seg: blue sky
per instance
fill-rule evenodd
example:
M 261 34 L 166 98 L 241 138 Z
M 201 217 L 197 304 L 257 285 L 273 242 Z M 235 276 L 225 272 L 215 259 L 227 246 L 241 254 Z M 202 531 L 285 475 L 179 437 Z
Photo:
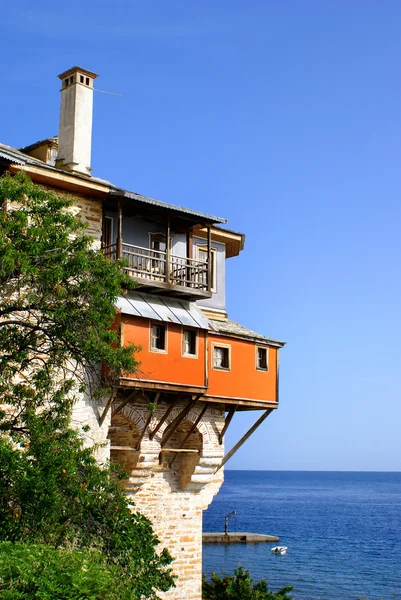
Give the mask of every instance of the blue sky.
M 281 405 L 227 465 L 233 469 L 401 470 L 401 318 L 400 238 L 401 93 L 401 4 L 397 1 L 294 0 L 272 1 L 87 0 L 56 4 L 21 0 L 15 10 L 10 4 L 0 23 L 2 46 L 1 142 L 19 147 L 58 133 L 59 85 L 56 75 L 76 63 L 100 74 L 96 87 L 122 96 L 95 93 L 92 165 L 95 174 L 129 189 L 176 204 L 227 217 L 229 227 L 246 233 L 246 248 L 239 258 L 228 260 L 228 309 L 230 317 L 264 334 L 288 342 L 281 355 Z M 237 414 L 226 436 L 230 447 L 259 415 Z

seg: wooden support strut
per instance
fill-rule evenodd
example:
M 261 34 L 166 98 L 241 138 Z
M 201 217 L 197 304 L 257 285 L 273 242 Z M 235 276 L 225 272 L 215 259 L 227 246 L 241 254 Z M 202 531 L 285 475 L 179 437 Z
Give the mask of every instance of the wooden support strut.
M 112 392 L 108 401 L 106 404 L 106 405 L 102 414 L 99 419 L 99 424 L 100 428 L 102 426 L 107 415 L 114 400 L 116 395 L 115 392 Z
M 205 413 L 208 407 L 207 403 L 205 405 L 198 416 L 196 420 L 185 437 L 182 443 L 177 451 L 182 451 L 185 445 L 185 444 L 191 435 L 198 425 L 200 421 Z M 171 467 L 171 466 L 174 462 L 177 456 L 176 454 L 170 462 L 169 466 Z
M 167 218 L 166 235 L 166 266 L 165 270 L 166 280 L 167 284 L 170 283 L 171 275 L 171 226 L 170 217 Z
M 207 275 L 207 288 L 209 292 L 212 290 L 213 285 L 212 262 L 212 250 L 211 243 L 212 239 L 211 230 L 211 226 L 208 226 L 207 231 L 207 270 L 208 268 Z
M 118 221 L 117 226 L 118 224 L 117 233 L 117 254 L 116 258 L 121 260 L 122 256 L 122 207 L 122 203 L 120 199 L 118 202 Z
M 135 395 L 138 395 L 138 393 L 135 389 L 135 391 L 131 392 L 127 398 L 113 411 L 111 416 L 112 418 L 121 411 Z
M 136 446 L 137 450 L 139 451 L 142 440 L 148 427 L 153 416 L 153 411 L 149 411 L 149 415 L 146 421 L 142 431 L 138 439 Z M 153 402 L 155 406 L 156 406 L 160 397 L 160 392 L 157 392 L 156 394 Z
M 225 456 L 217 469 L 217 472 L 227 462 L 246 441 L 263 422 L 269 415 L 273 409 L 269 407 L 254 424 L 234 446 Z
M 171 403 L 155 428 L 151 433 L 150 431 L 149 439 L 152 440 L 172 411 L 178 402 L 180 398 L 178 397 Z
M 238 405 L 233 406 L 235 407 L 230 408 L 230 409 L 226 418 L 225 421 L 223 428 L 220 434 L 219 435 L 219 444 L 221 445 L 223 442 L 224 436 L 238 407 Z
M 191 399 L 191 400 L 171 423 L 169 426 L 169 430 L 163 438 L 161 444 L 162 449 L 166 444 L 184 418 L 197 402 L 200 396 L 196 396 L 196 397 Z

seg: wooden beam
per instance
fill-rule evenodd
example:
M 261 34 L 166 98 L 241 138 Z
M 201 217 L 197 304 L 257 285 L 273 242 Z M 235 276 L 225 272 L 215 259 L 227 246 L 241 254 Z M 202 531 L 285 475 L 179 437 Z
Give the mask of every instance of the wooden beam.
M 259 418 L 255 423 L 234 446 L 225 456 L 219 466 L 217 470 L 224 466 L 224 465 L 236 452 L 248 439 L 254 432 L 263 422 L 269 415 L 273 409 L 269 408 Z
M 110 396 L 110 397 L 106 405 L 102 414 L 99 419 L 99 424 L 100 428 L 102 426 L 105 419 L 113 402 L 115 398 L 115 393 L 113 392 Z
M 191 399 L 191 400 L 171 423 L 168 428 L 168 431 L 162 440 L 161 445 L 162 449 L 167 443 L 170 438 L 176 430 L 179 425 L 196 403 L 198 400 L 199 396 L 195 396 L 197 397 Z
M 121 200 L 118 200 L 118 218 L 117 239 L 117 259 L 123 258 L 122 257 L 122 204 Z
M 213 283 L 212 280 L 212 261 L 211 240 L 211 228 L 210 225 L 207 229 L 207 252 L 208 256 L 207 263 L 208 261 L 207 282 L 207 288 L 209 292 L 212 290 Z
M 187 258 L 192 259 L 193 257 L 193 232 L 191 228 L 187 233 Z
M 201 451 L 197 449 L 181 449 L 183 448 L 177 449 L 167 448 L 163 448 L 159 451 L 162 453 L 198 453 Z
M 171 260 L 171 226 L 170 217 L 167 218 L 166 235 L 166 271 L 165 276 L 166 274 L 166 282 L 170 284 Z
M 136 447 L 126 446 L 110 446 L 110 450 L 127 451 L 137 451 Z
M 142 431 L 139 437 L 137 442 L 136 447 L 139 451 L 141 443 L 147 429 L 153 416 L 153 411 L 149 411 L 149 414 Z M 161 392 L 157 392 L 153 402 L 155 406 L 156 407 L 161 394 L 159 393 Z
M 219 444 L 221 445 L 223 442 L 224 436 L 236 411 L 239 405 L 235 405 L 229 409 L 228 414 L 225 420 L 224 426 L 220 434 L 219 435 Z
M 154 430 L 150 433 L 149 438 L 152 441 L 154 437 L 168 417 L 178 402 L 180 398 L 178 397 L 170 403 L 165 413 L 162 417 L 159 422 L 156 426 Z
M 132 398 L 139 395 L 136 391 L 134 391 L 129 394 L 129 395 L 112 413 L 111 418 L 112 418 L 121 411 Z
M 205 405 L 198 416 L 196 420 L 193 424 L 180 446 L 180 451 L 185 445 L 185 444 L 194 430 L 195 430 L 206 411 L 208 407 L 207 403 Z M 170 463 L 170 468 L 173 463 L 176 457 L 177 456 L 175 456 Z

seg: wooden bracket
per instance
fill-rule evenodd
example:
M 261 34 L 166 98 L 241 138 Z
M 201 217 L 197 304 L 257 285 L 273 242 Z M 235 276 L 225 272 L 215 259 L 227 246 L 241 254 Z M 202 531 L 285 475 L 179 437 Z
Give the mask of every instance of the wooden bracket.
M 123 402 L 122 400 L 121 404 L 112 412 L 111 416 L 112 418 L 122 410 L 135 395 L 140 395 L 136 390 L 132 392 L 131 393 Z
M 179 425 L 188 413 L 191 410 L 198 400 L 200 396 L 195 396 L 197 397 L 191 399 L 191 400 L 187 405 L 171 423 L 168 428 L 168 432 L 163 437 L 161 444 L 162 449 L 164 447 Z
M 142 431 L 138 439 L 136 446 L 136 447 L 139 452 L 142 440 L 148 427 L 153 416 L 153 411 L 149 411 L 149 414 Z M 160 392 L 157 392 L 156 394 L 153 402 L 156 406 L 160 397 Z
M 263 422 L 269 415 L 272 412 L 273 408 L 268 408 L 254 424 L 242 437 L 224 457 L 217 470 L 218 471 L 236 452 Z
M 181 450 L 184 451 L 183 449 L 186 443 L 190 436 L 196 428 L 206 411 L 208 407 L 207 403 L 205 405 L 198 416 L 196 420 L 185 437 L 179 449 L 176 449 L 175 452 L 180 452 Z M 172 459 L 170 462 L 169 466 L 171 467 L 177 457 L 177 453 Z
M 179 397 L 174 400 L 171 403 L 168 407 L 165 413 L 161 418 L 159 422 L 156 426 L 154 430 L 150 432 L 149 439 L 152 440 L 172 411 L 178 402 L 180 398 L 181 397 Z
M 115 392 L 112 392 L 108 401 L 106 404 L 106 405 L 102 414 L 99 419 L 99 426 L 101 427 L 103 424 L 106 417 L 115 398 L 116 394 Z
M 219 435 L 219 444 L 222 445 L 224 437 L 225 434 L 238 407 L 238 405 L 237 405 L 229 409 L 222 431 Z

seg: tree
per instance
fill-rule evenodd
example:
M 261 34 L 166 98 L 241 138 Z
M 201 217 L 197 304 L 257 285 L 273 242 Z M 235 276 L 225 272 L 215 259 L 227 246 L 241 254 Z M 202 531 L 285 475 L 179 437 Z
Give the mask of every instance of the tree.
M 85 447 L 83 432 L 71 429 L 71 413 L 76 393 L 89 383 L 93 394 L 110 393 L 122 372 L 131 372 L 135 369 L 134 346 L 122 348 L 119 342 L 118 331 L 113 325 L 115 314 L 114 301 L 123 286 L 131 286 L 119 263 L 108 262 L 93 246 L 93 240 L 85 234 L 85 228 L 70 211 L 71 203 L 59 195 L 36 186 L 24 175 L 7 176 L 0 179 L 0 372 L 0 506 L 0 540 L 13 546 L 1 545 L 0 554 L 14 556 L 15 562 L 1 560 L 0 589 L 2 598 L 16 599 L 74 598 L 97 600 L 106 597 L 127 600 L 157 597 L 157 590 L 167 590 L 175 583 L 169 565 L 172 559 L 167 551 L 157 552 L 158 541 L 148 520 L 132 509 L 121 485 L 122 474 L 97 465 L 92 448 Z M 68 561 L 86 568 L 90 574 L 80 576 L 65 567 Z M 107 378 L 98 377 L 100 362 L 105 366 Z M 109 593 L 111 579 L 117 579 L 112 597 Z M 53 577 L 51 565 L 61 569 Z M 51 586 L 61 589 L 52 595 Z M 95 577 L 100 569 L 104 576 Z
M 287 586 L 276 592 L 269 591 L 266 581 L 262 579 L 258 582 L 254 584 L 248 570 L 244 570 L 240 565 L 238 569 L 234 569 L 234 575 L 228 575 L 224 574 L 220 578 L 216 573 L 212 573 L 210 583 L 204 575 L 203 578 L 202 591 L 204 600 L 291 600 L 287 593 L 292 590 L 292 586 Z
M 132 287 L 131 279 L 123 273 L 120 262 L 109 262 L 93 246 L 93 239 L 85 234 L 85 226 L 76 218 L 71 210 L 72 203 L 60 195 L 35 185 L 23 174 L 12 177 L 8 174 L 0 179 L 0 328 L 0 399 L 4 404 L 14 407 L 14 411 L 0 414 L 0 428 L 9 430 L 23 426 L 24 407 L 28 405 L 38 407 L 60 406 L 61 402 L 73 401 L 77 380 L 84 386 L 91 384 L 96 392 L 112 387 L 122 371 L 131 372 L 135 369 L 134 346 L 120 347 L 117 329 L 111 327 L 115 314 L 114 302 L 122 287 Z M 103 363 L 108 381 L 97 379 L 99 363 Z

